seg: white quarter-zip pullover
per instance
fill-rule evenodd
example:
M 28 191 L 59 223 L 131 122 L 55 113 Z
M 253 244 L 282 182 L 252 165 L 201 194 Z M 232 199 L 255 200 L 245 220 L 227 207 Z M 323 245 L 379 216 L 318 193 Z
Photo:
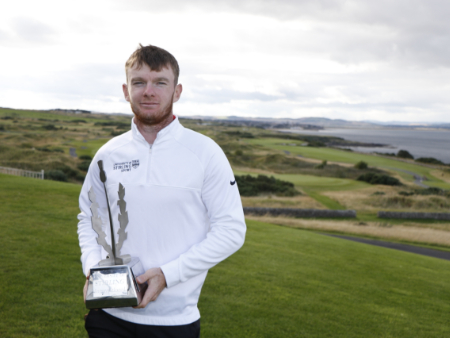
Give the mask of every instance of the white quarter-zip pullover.
M 106 199 L 103 184 L 100 180 L 97 162 L 101 159 L 107 176 L 106 189 L 108 194 L 115 232 L 119 229 L 118 187 L 120 182 L 124 187 L 129 221 L 126 231 L 127 236 L 120 254 L 129 254 L 140 259 L 145 270 L 160 266 L 166 278 L 167 285 L 156 301 L 149 303 L 145 309 L 122 308 L 104 310 L 110 314 L 130 322 L 152 325 L 183 325 L 191 323 L 200 318 L 197 305 L 201 289 L 209 269 L 236 251 L 243 245 L 246 229 L 241 201 L 232 170 L 224 153 L 216 143 L 207 137 L 183 127 L 176 117 L 170 124 L 159 132 L 153 146 L 148 145 L 132 120 L 132 130 L 109 141 L 96 154 L 91 164 L 80 195 L 80 209 L 78 229 L 83 270 L 86 275 L 90 268 L 106 257 L 107 253 L 96 241 L 97 235 L 92 228 L 88 190 L 93 186 L 102 217 L 104 230 L 110 238 Z

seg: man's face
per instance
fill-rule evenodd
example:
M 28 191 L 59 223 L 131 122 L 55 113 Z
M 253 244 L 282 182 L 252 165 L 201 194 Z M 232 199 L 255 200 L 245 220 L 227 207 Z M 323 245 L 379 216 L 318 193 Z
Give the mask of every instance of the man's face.
M 172 106 L 180 97 L 182 90 L 181 84 L 175 86 L 174 81 L 174 73 L 169 65 L 160 71 L 152 71 L 148 65 L 144 64 L 139 70 L 136 65 L 132 68 L 128 69 L 127 80 L 127 84 L 122 85 L 125 98 L 130 104 L 133 112 L 138 120 L 145 125 L 154 125 L 158 124 L 172 116 Z

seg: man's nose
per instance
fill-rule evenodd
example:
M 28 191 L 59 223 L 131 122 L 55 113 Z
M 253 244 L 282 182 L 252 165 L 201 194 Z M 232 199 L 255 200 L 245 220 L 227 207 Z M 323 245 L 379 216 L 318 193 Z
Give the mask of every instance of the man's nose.
M 154 96 L 154 87 L 152 83 L 148 83 L 146 86 L 144 93 L 144 95 L 149 96 Z

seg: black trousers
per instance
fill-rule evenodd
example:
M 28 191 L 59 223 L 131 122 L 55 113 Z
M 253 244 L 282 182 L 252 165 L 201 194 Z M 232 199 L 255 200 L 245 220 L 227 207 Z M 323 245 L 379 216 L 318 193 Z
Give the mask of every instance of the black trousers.
M 200 338 L 200 320 L 190 324 L 175 326 L 159 326 L 138 324 L 122 320 L 108 314 L 102 310 L 90 310 L 90 311 L 86 318 L 85 326 L 90 338 L 146 338 Z

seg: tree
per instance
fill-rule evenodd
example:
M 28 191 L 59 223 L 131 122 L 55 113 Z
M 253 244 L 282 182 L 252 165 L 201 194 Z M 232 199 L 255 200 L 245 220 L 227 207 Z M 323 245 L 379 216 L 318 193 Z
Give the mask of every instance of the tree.
M 409 159 L 414 159 L 414 157 L 406 150 L 399 150 L 398 154 L 397 152 L 397 157 Z

